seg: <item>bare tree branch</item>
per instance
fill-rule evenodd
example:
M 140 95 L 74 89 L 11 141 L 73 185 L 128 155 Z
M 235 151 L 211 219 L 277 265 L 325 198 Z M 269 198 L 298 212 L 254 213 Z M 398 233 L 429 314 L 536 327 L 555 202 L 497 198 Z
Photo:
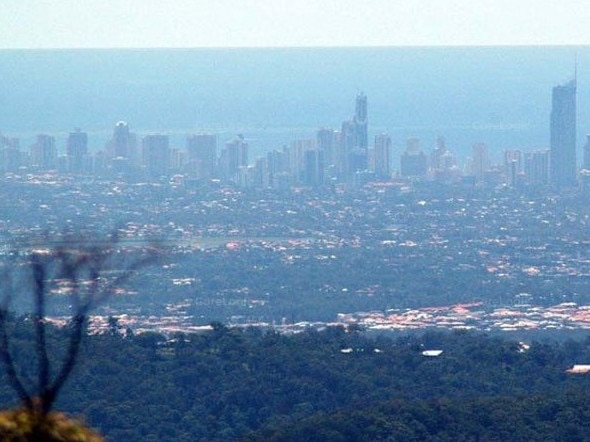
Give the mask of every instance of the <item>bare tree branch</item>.
M 49 382 L 50 363 L 47 351 L 47 346 L 45 328 L 45 310 L 46 284 L 45 280 L 46 276 L 46 264 L 42 262 L 38 253 L 33 252 L 31 256 L 31 262 L 34 286 L 35 313 L 33 317 L 35 331 L 36 337 L 35 336 L 36 349 L 38 360 L 38 388 L 39 396 L 43 396 L 48 388 Z
M 53 382 L 53 384 L 46 391 L 42 397 L 42 404 L 46 409 L 43 410 L 45 413 L 49 411 L 56 398 L 58 393 L 66 382 L 75 366 L 79 354 L 79 350 L 83 335 L 84 328 L 85 316 L 78 315 L 72 318 L 71 324 L 72 330 L 70 334 L 70 338 L 68 350 L 60 371 Z
M 10 348 L 10 339 L 8 331 L 8 323 L 10 320 L 9 305 L 12 299 L 13 279 L 7 268 L 2 268 L 2 275 L 3 285 L 7 292 L 3 294 L 2 303 L 0 306 L 0 356 L 9 382 L 27 409 L 32 409 L 33 403 L 30 395 L 25 386 L 25 384 L 18 375 L 12 354 Z
M 28 263 L 32 284 L 34 307 L 33 322 L 37 360 L 37 388 L 34 395 L 29 392 L 18 374 L 17 368 L 9 348 L 10 340 L 7 327 L 8 303 L 12 296 L 5 294 L 3 305 L 0 309 L 0 356 L 11 385 L 25 406 L 31 410 L 44 414 L 50 411 L 60 391 L 75 367 L 84 333 L 86 320 L 91 310 L 95 308 L 109 298 L 119 286 L 127 281 L 137 269 L 153 262 L 160 250 L 159 244 L 152 244 L 141 250 L 141 256 L 131 262 L 121 263 L 118 258 L 121 257 L 118 236 L 114 234 L 107 242 L 89 241 L 85 238 L 68 237 L 48 248 L 34 249 L 28 254 Z M 56 286 L 67 290 L 71 299 L 72 315 L 69 324 L 65 356 L 57 368 L 55 377 L 52 379 L 51 361 L 48 354 L 47 329 L 47 297 Z M 114 276 L 106 277 L 107 272 L 117 272 Z M 5 289 L 11 278 L 5 278 Z
M 4 365 L 5 372 L 12 387 L 17 393 L 20 399 L 28 410 L 33 410 L 33 402 L 31 396 L 18 376 L 9 346 L 9 340 L 7 328 L 8 314 L 7 310 L 3 307 L 0 311 L 0 357 Z

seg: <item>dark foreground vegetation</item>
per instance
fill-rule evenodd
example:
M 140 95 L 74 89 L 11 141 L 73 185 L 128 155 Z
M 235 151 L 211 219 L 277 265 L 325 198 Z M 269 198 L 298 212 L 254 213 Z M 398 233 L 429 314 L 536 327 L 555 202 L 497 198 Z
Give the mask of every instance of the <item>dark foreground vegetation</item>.
M 109 332 L 85 337 L 78 362 L 55 407 L 87 422 L 111 441 L 285 440 L 328 441 L 457 441 L 590 440 L 590 377 L 565 373 L 571 365 L 590 362 L 590 340 L 534 343 L 527 349 L 515 341 L 469 332 L 429 333 L 392 337 L 366 336 L 364 332 L 336 327 L 289 336 L 252 329 L 235 329 L 216 324 L 212 332 L 196 335 L 177 334 L 168 338 L 155 333 L 137 334 L 121 331 L 113 320 Z M 11 345 L 24 375 L 34 373 L 31 321 L 21 317 L 10 323 Z M 51 352 L 57 358 L 63 350 L 64 329 L 47 328 Z M 16 407 L 18 401 L 5 379 L 0 380 L 0 408 Z M 423 350 L 443 349 L 441 356 L 423 356 Z

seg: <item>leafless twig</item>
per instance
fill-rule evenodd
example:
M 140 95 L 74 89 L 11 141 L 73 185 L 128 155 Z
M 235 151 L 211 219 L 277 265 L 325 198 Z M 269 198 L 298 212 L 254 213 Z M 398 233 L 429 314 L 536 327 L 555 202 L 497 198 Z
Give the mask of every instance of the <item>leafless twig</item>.
M 71 374 L 78 357 L 86 320 L 91 310 L 95 308 L 109 298 L 116 288 L 128 280 L 137 269 L 150 263 L 159 255 L 160 245 L 153 243 L 141 245 L 140 255 L 127 262 L 121 262 L 121 258 L 127 258 L 129 254 L 116 236 L 105 242 L 99 242 L 70 237 L 63 241 L 44 247 L 31 247 L 25 255 L 29 278 L 31 282 L 34 309 L 32 314 L 35 342 L 35 349 L 38 361 L 36 388 L 28 388 L 19 373 L 10 349 L 10 338 L 8 329 L 9 313 L 9 306 L 15 286 L 8 267 L 4 269 L 4 286 L 5 292 L 0 308 L 0 358 L 10 383 L 25 407 L 35 412 L 46 414 L 51 410 L 59 392 Z M 48 293 L 58 286 L 70 295 L 72 310 L 70 319 L 66 354 L 56 370 L 52 370 L 46 334 Z

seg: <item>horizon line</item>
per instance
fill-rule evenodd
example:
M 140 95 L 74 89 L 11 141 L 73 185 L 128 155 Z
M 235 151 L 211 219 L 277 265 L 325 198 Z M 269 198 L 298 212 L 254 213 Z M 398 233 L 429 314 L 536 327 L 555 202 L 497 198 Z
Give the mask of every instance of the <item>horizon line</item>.
M 499 44 L 493 44 L 426 44 L 394 45 L 295 45 L 275 46 L 271 45 L 251 46 L 240 46 L 242 45 L 228 46 L 153 46 L 149 47 L 143 46 L 114 46 L 110 47 L 94 46 L 83 47 L 79 46 L 47 47 L 0 47 L 0 51 L 61 51 L 106 50 L 142 50 L 146 51 L 151 50 L 255 50 L 282 49 L 286 50 L 301 49 L 452 49 L 471 48 L 475 49 L 500 48 L 526 48 L 530 49 L 539 48 L 590 48 L 590 44 L 584 43 L 568 44 L 570 43 L 553 43 L 541 44 L 523 43 L 509 44 L 505 43 Z

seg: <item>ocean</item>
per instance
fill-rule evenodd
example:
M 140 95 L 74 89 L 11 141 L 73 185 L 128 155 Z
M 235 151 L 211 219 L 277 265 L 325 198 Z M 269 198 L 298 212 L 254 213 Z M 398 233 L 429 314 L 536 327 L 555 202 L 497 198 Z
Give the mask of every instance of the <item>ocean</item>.
M 438 136 L 444 136 L 448 148 L 461 158 L 468 155 L 474 143 L 486 142 L 494 160 L 500 161 L 504 149 L 532 150 L 548 148 L 552 87 L 573 79 L 577 59 L 578 99 L 578 135 L 580 152 L 590 128 L 590 47 L 385 47 L 381 48 L 175 49 L 0 50 L 0 134 L 21 138 L 21 148 L 27 149 L 39 132 L 55 135 L 60 150 L 64 151 L 66 134 L 77 126 L 88 133 L 91 150 L 102 149 L 117 121 L 125 120 L 138 135 L 157 132 L 170 134 L 173 147 L 183 148 L 186 133 L 206 131 L 219 134 L 219 144 L 239 133 L 245 136 L 251 147 L 251 159 L 300 138 L 314 138 L 318 127 L 338 128 L 353 115 L 356 95 L 360 92 L 367 94 L 370 137 L 384 131 L 392 135 L 395 159 L 403 151 L 407 137 L 419 137 L 423 150 L 430 151 Z

